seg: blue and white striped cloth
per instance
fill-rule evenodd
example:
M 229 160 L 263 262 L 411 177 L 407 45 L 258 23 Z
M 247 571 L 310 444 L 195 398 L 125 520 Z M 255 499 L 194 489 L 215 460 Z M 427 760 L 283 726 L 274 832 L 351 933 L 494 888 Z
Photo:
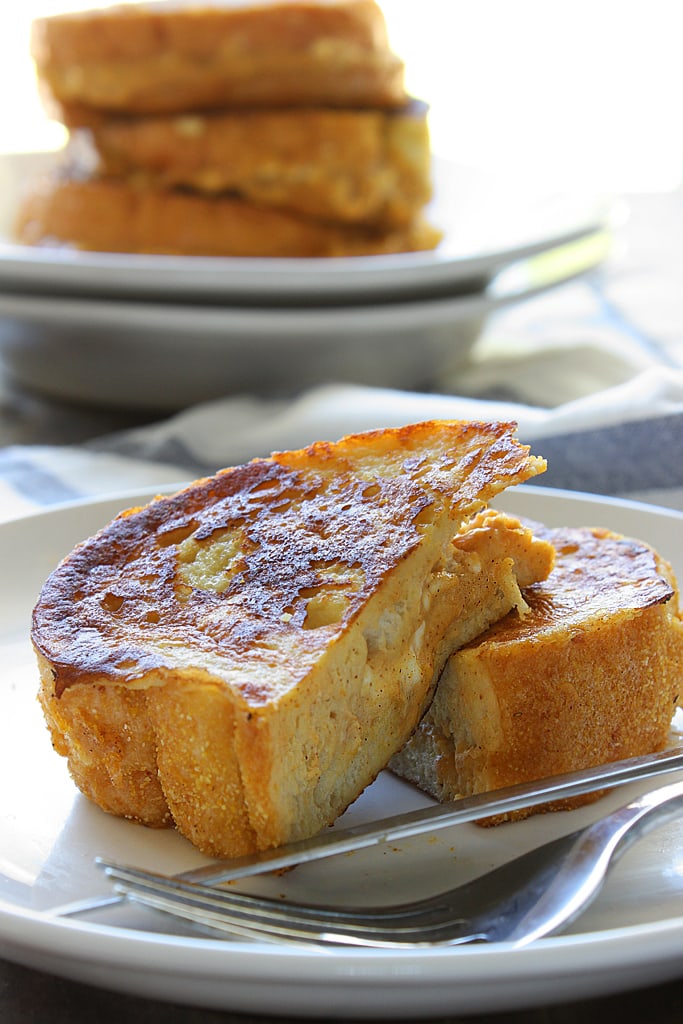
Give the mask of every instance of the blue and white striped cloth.
M 326 386 L 306 393 L 293 402 L 232 398 L 192 408 L 153 425 L 120 433 L 78 446 L 11 446 L 0 450 L 0 519 L 4 520 L 69 501 L 130 491 L 162 490 L 186 480 L 280 449 L 299 447 L 317 439 L 333 440 L 349 432 L 436 418 L 513 419 L 519 423 L 518 437 L 547 459 L 549 469 L 537 482 L 547 486 L 645 501 L 683 511 L 683 371 L 654 365 L 623 383 L 549 409 L 524 404 L 351 386 Z

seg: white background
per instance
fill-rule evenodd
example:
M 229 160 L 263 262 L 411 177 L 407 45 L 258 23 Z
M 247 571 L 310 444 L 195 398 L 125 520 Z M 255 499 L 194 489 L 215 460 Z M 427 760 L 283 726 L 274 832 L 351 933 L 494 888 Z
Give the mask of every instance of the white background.
M 430 103 L 433 146 L 437 153 L 529 185 L 628 192 L 670 190 L 679 186 L 683 165 L 683 2 L 679 0 L 382 0 L 394 48 L 406 62 L 409 89 Z M 31 17 L 98 5 L 98 0 L 21 0 L 16 4 L 3 3 L 0 12 L 0 94 L 3 103 L 0 151 L 22 151 L 60 146 L 64 136 L 58 126 L 46 124 L 38 101 L 28 51 L 28 27 Z

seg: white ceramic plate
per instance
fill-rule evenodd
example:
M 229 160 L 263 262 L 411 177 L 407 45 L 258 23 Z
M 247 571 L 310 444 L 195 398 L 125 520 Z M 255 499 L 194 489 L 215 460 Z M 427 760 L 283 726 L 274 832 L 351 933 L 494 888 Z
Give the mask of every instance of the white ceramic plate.
M 683 973 L 683 822 L 663 827 L 635 845 L 619 862 L 598 899 L 569 933 L 517 951 L 499 944 L 410 951 L 318 950 L 198 937 L 164 916 L 129 909 L 104 911 L 86 921 L 54 917 L 49 909 L 78 897 L 109 892 L 107 883 L 92 862 L 96 855 L 172 873 L 200 865 L 204 859 L 178 834 L 148 830 L 102 813 L 74 791 L 63 761 L 53 752 L 35 700 L 36 672 L 28 641 L 30 611 L 43 580 L 61 556 L 138 496 L 67 507 L 0 526 L 0 553 L 4 585 L 0 593 L 0 778 L 0 956 L 63 976 L 133 994 L 236 1011 L 294 1016 L 389 1018 L 484 1012 L 579 999 L 670 979 Z M 534 845 L 584 824 L 646 787 L 627 786 L 591 807 L 484 830 L 468 825 L 296 869 L 284 877 L 253 880 L 250 887 L 263 892 L 367 902 L 414 896 L 456 884 Z M 602 525 L 650 541 L 670 558 L 683 578 L 680 542 L 683 515 L 655 508 L 530 487 L 506 495 L 500 505 L 554 525 Z M 384 773 L 344 816 L 347 823 L 406 810 L 427 801 L 409 786 Z
M 429 212 L 432 221 L 444 229 L 444 240 L 435 252 L 337 259 L 249 259 L 130 255 L 77 252 L 62 248 L 28 248 L 10 244 L 9 233 L 18 196 L 27 179 L 53 157 L 45 154 L 8 155 L 0 159 L 0 283 L 6 290 L 58 294 L 159 298 L 178 297 L 244 305 L 295 302 L 301 305 L 331 301 L 382 300 L 432 294 L 455 294 L 480 287 L 504 266 L 604 228 L 615 212 L 612 203 L 603 197 L 531 194 L 476 170 L 440 161 L 435 164 L 435 199 Z
M 610 247 L 610 231 L 598 231 L 504 268 L 485 290 L 470 295 L 429 297 L 363 305 L 323 305 L 304 307 L 263 308 L 129 299 L 0 292 L 0 355 L 8 372 L 21 385 L 56 398 L 132 408 L 171 410 L 235 393 L 291 393 L 330 380 L 415 389 L 440 387 L 466 361 L 488 315 L 508 304 L 521 301 L 593 267 L 605 257 Z

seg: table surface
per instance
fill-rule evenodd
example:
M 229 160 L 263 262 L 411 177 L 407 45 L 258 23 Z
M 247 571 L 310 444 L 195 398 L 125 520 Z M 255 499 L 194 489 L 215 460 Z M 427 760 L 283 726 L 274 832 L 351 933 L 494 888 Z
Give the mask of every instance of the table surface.
M 0 1020 L 5 1024 L 48 1021 L 52 1024 L 73 1024 L 127 1020 L 149 1024 L 196 1024 L 265 1022 L 276 1019 L 172 1005 L 93 988 L 0 960 Z M 635 329 L 644 345 L 658 344 L 664 362 L 683 364 L 683 290 L 680 285 L 683 262 L 683 195 L 639 197 L 633 202 L 634 215 L 630 237 L 632 280 L 649 299 L 649 306 L 639 306 L 625 331 L 632 339 Z M 19 391 L 0 380 L 0 446 L 15 444 L 77 443 L 146 421 L 144 414 L 62 406 Z M 679 1024 L 683 1019 L 683 970 L 681 980 L 651 988 L 571 1004 L 473 1017 L 445 1016 L 441 1021 L 477 1021 L 501 1024 L 601 1024 L 605 1019 L 618 1020 L 623 1024 Z M 627 308 L 631 294 L 629 277 L 622 274 L 614 287 Z M 533 324 L 533 305 L 526 319 Z
M 174 1005 L 118 994 L 72 982 L 0 961 L 0 1020 L 6 1024 L 111 1024 L 128 1021 L 134 1024 L 286 1024 L 287 1018 L 260 1017 Z M 444 1016 L 437 1019 L 437 1024 L 549 1024 L 602 1024 L 615 1021 L 625 1024 L 680 1024 L 683 1017 L 683 980 L 673 983 L 608 997 L 557 1006 L 480 1016 Z M 322 1018 L 310 1018 L 310 1024 L 321 1024 Z

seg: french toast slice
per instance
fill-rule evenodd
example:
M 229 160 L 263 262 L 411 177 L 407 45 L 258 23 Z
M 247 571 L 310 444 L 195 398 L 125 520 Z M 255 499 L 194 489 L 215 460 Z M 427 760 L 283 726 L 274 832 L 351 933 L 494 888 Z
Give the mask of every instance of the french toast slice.
M 390 49 L 384 15 L 375 0 L 253 0 L 245 3 L 218 4 L 183 2 L 120 3 L 101 9 L 70 12 L 36 19 L 32 25 L 31 49 L 40 82 L 51 111 L 69 126 L 81 124 L 101 112 L 141 115 L 222 108 L 316 106 L 393 108 L 405 105 L 404 64 Z
M 57 164 L 29 186 L 18 206 L 12 231 L 16 242 L 27 245 L 60 244 L 87 251 L 276 258 L 312 258 L 374 255 L 435 249 L 443 235 L 417 211 L 408 224 L 392 225 L 334 222 L 305 216 L 300 213 L 250 201 L 229 193 L 212 195 L 180 189 L 150 187 L 132 179 L 83 174 L 81 168 L 66 162 Z
M 156 826 L 173 825 L 206 854 L 232 857 L 310 835 L 332 821 L 353 801 L 408 739 L 425 711 L 448 654 L 522 601 L 517 579 L 538 578 L 548 571 L 553 550 L 507 517 L 481 514 L 492 496 L 543 471 L 546 464 L 514 439 L 514 425 L 437 421 L 358 435 L 256 460 L 197 482 L 174 495 L 125 512 L 67 556 L 46 581 L 34 611 L 32 635 L 41 673 L 40 699 L 56 750 L 66 756 L 77 787 L 106 811 Z
M 390 761 L 390 768 L 441 801 L 655 751 L 666 746 L 675 709 L 683 694 L 683 621 L 679 610 L 677 583 L 670 566 L 650 546 L 603 529 L 549 528 L 533 523 L 534 534 L 551 542 L 556 550 L 556 564 L 549 576 L 522 591 L 528 609 L 520 616 L 515 611 L 491 626 L 487 632 L 451 655 L 438 684 L 432 704 L 406 747 Z M 525 816 L 536 811 L 572 807 L 596 798 L 588 796 L 502 816 L 486 823 Z
M 101 176 L 126 178 L 158 188 L 184 188 L 215 196 L 226 191 L 254 203 L 322 220 L 388 226 L 409 225 L 431 197 L 431 158 L 426 104 L 415 101 L 398 110 L 297 108 L 270 110 L 233 110 L 138 118 L 111 117 L 72 136 L 72 142 L 83 151 Z

